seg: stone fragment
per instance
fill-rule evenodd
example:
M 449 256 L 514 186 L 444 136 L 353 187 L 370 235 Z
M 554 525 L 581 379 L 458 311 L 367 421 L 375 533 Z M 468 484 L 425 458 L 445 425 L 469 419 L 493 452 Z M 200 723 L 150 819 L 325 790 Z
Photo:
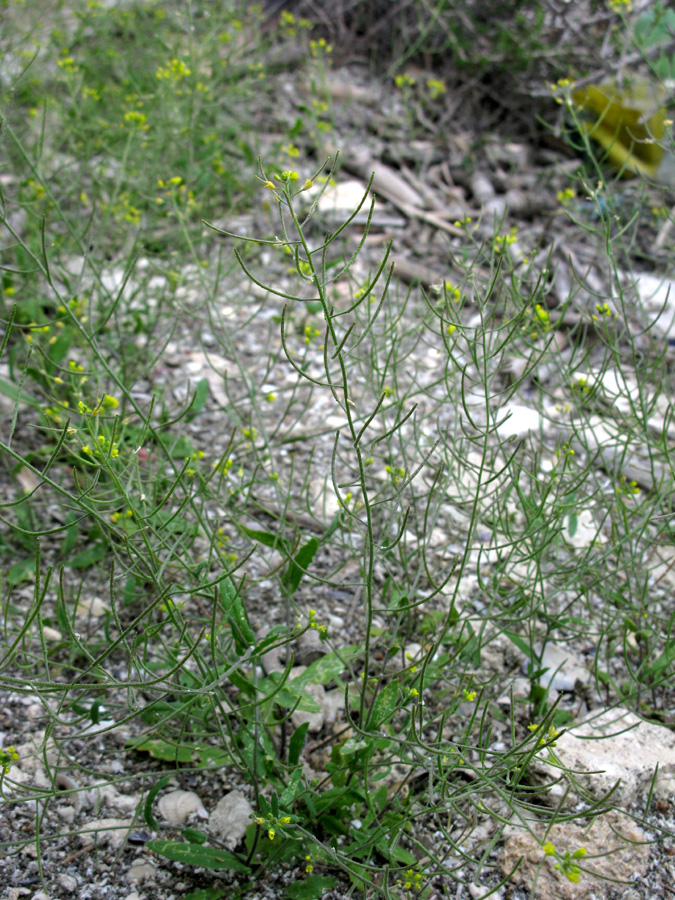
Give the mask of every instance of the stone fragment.
M 325 721 L 327 710 L 325 700 L 325 690 L 322 684 L 308 684 L 303 689 L 305 694 L 321 706 L 321 710 L 316 712 L 312 712 L 301 710 L 296 710 L 292 715 L 292 721 L 296 728 L 308 721 L 308 731 L 312 733 L 316 733 L 320 731 Z
M 522 860 L 512 877 L 512 882 L 525 887 L 535 900 L 605 900 L 622 895 L 621 889 L 626 887 L 615 882 L 631 882 L 636 875 L 645 875 L 651 853 L 644 833 L 632 819 L 615 809 L 595 819 L 590 829 L 569 821 L 555 826 L 546 832 L 544 825 L 536 825 L 532 833 L 513 829 L 504 847 L 501 863 L 502 871 L 506 876 Z M 587 854 L 577 862 L 581 870 L 578 883 L 574 883 L 555 869 L 557 858 L 544 854 L 543 845 L 549 841 L 560 855 L 584 848 Z
M 584 685 L 588 684 L 590 680 L 590 672 L 574 654 L 571 650 L 549 642 L 544 649 L 541 659 L 541 665 L 537 668 L 548 669 L 538 678 L 540 685 L 556 692 L 564 691 L 573 692 L 577 683 Z
M 300 635 L 297 641 L 297 647 L 296 658 L 299 664 L 307 666 L 319 659 L 326 654 L 327 649 L 321 640 L 319 633 L 316 629 L 310 629 Z
M 595 519 L 591 511 L 587 509 L 581 509 L 572 516 L 568 515 L 564 520 L 562 531 L 562 537 L 569 545 L 577 549 L 581 549 L 587 547 L 595 542 L 605 542 L 606 538 L 602 535 L 600 527 L 596 524 Z
M 87 848 L 96 845 L 108 845 L 115 850 L 120 849 L 125 841 L 128 832 L 132 825 L 132 819 L 112 818 L 104 818 L 88 822 L 79 833 L 82 842 Z
M 254 811 L 250 803 L 243 793 L 237 790 L 232 790 L 221 799 L 209 816 L 208 826 L 210 830 L 220 838 L 228 849 L 232 850 L 243 838 L 249 825 L 251 824 Z
M 162 796 L 158 803 L 158 810 L 163 818 L 172 826 L 177 827 L 184 825 L 188 820 L 189 816 L 196 812 L 200 817 L 206 818 L 207 814 L 200 797 L 192 791 L 176 790 Z
M 654 789 L 655 799 L 667 799 L 672 790 L 675 776 L 675 734 L 665 727 L 645 722 L 633 713 L 619 709 L 611 709 L 595 715 L 565 733 L 557 742 L 556 753 L 564 767 L 573 770 L 576 777 L 598 798 L 607 793 L 618 783 L 618 787 L 612 795 L 612 802 L 619 806 L 628 807 L 637 800 L 640 791 L 648 789 L 658 763 L 659 770 Z
M 127 881 L 134 883 L 153 880 L 156 874 L 156 870 L 154 865 L 147 861 L 139 858 L 133 861 L 126 874 Z
M 100 597 L 94 596 L 83 598 L 79 601 L 76 611 L 78 616 L 92 617 L 95 618 L 103 616 L 110 608 Z
M 72 875 L 66 873 L 62 873 L 57 876 L 57 881 L 62 888 L 69 893 L 71 893 L 75 891 L 78 885 L 77 878 Z

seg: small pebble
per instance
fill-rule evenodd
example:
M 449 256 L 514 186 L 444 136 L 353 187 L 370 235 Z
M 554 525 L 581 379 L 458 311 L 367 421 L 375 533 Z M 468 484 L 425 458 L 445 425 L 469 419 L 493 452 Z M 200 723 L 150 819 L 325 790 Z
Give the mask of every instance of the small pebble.
M 151 863 L 141 860 L 137 860 L 132 864 L 127 872 L 126 877 L 127 881 L 134 882 L 140 882 L 154 879 L 156 873 L 156 869 Z
M 59 885 L 66 891 L 70 893 L 76 890 L 78 883 L 77 878 L 70 874 L 62 873 L 57 878 Z

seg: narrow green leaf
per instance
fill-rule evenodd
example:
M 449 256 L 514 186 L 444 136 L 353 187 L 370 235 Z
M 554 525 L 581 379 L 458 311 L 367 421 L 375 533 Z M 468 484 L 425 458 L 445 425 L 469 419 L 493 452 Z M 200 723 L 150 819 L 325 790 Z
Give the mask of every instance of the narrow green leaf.
M 642 680 L 659 682 L 667 668 L 675 661 L 675 642 L 667 647 L 665 651 L 661 654 L 652 662 L 645 667 L 644 674 L 648 678 Z
M 78 523 L 76 519 L 72 514 L 68 514 L 67 517 L 68 524 L 65 530 L 65 535 L 61 550 L 61 555 L 65 557 L 70 554 L 77 542 L 78 536 Z
M 163 840 L 154 840 L 145 844 L 146 848 L 166 858 L 192 866 L 201 866 L 211 869 L 230 869 L 238 872 L 247 873 L 251 870 L 231 853 L 217 848 L 207 847 L 192 843 Z
M 300 549 L 290 564 L 284 580 L 285 580 L 292 595 L 297 590 L 304 574 L 314 558 L 319 548 L 319 541 L 313 537 L 305 544 Z
M 377 728 L 382 724 L 389 722 L 396 708 L 399 697 L 399 686 L 397 682 L 392 681 L 379 693 L 376 699 L 370 716 L 369 725 L 370 728 Z
M 7 579 L 10 584 L 19 584 L 25 581 L 31 580 L 35 572 L 35 556 L 16 562 L 9 570 L 7 574 Z
M 334 653 L 329 653 L 312 663 L 307 668 L 303 673 L 289 683 L 289 687 L 296 690 L 299 688 L 309 684 L 325 684 L 338 677 L 345 667 L 343 660 Z
M 305 722 L 294 731 L 289 741 L 288 760 L 289 766 L 293 766 L 298 765 L 301 753 L 303 749 L 307 732 L 309 726 L 309 722 Z
M 256 693 L 256 686 L 242 675 L 239 671 L 234 670 L 229 673 L 229 679 L 234 686 L 247 696 L 254 697 Z
M 245 526 L 240 526 L 240 530 L 249 538 L 267 547 L 274 549 L 284 545 L 285 543 L 279 534 L 275 534 L 266 531 L 246 528 Z
M 107 548 L 103 542 L 98 542 L 95 545 L 84 550 L 72 557 L 67 564 L 71 567 L 76 568 L 87 568 L 101 561 L 106 556 Z
M 300 711 L 315 713 L 321 712 L 322 708 L 318 702 L 300 689 L 295 689 L 288 684 L 274 693 L 274 702 L 280 706 L 288 709 L 295 708 Z M 265 689 L 264 693 L 268 693 Z
M 69 329 L 63 329 L 58 335 L 54 344 L 50 345 L 49 352 L 49 359 L 58 366 L 66 356 L 70 348 L 72 336 L 72 331 Z
M 289 783 L 282 793 L 279 799 L 280 807 L 284 810 L 291 806 L 297 794 L 302 788 L 301 782 L 302 776 L 302 769 L 298 767 L 293 773 Z
M 179 745 L 159 739 L 148 739 L 138 743 L 131 740 L 126 745 L 138 751 L 148 752 L 152 757 L 166 761 L 186 763 L 191 762 L 195 748 L 191 745 L 187 744 L 181 744 Z
M 158 827 L 152 811 L 152 807 L 157 794 L 168 784 L 172 777 L 171 775 L 168 775 L 156 782 L 150 790 L 146 798 L 144 806 L 144 815 L 146 823 L 150 829 L 154 829 Z
M 242 600 L 240 596 L 236 596 L 230 605 L 229 614 L 229 618 L 238 653 L 243 653 L 250 647 L 255 646 L 255 635 L 250 623 Z
M 191 827 L 185 827 L 182 832 L 183 837 L 190 843 L 201 845 L 205 844 L 208 839 L 208 834 L 198 829 Z
M 504 630 L 504 633 L 519 650 L 526 655 L 528 659 L 532 659 L 533 653 L 531 646 L 522 636 L 508 630 Z
M 187 413 L 186 418 L 188 421 L 193 419 L 203 408 L 208 397 L 209 391 L 209 386 L 207 378 L 202 378 L 197 384 L 193 397 L 192 403 Z
M 36 408 L 40 408 L 40 401 L 28 394 L 24 391 L 20 391 L 18 387 L 13 383 L 4 378 L 0 378 L 0 392 L 12 400 L 27 404 Z
M 290 884 L 286 889 L 287 895 L 293 900 L 320 900 L 324 891 L 330 890 L 334 887 L 336 879 L 332 876 L 327 876 L 309 875 L 306 879 Z
M 216 888 L 198 889 L 191 892 L 182 899 L 184 900 L 220 900 L 226 893 L 226 889 L 217 887 Z

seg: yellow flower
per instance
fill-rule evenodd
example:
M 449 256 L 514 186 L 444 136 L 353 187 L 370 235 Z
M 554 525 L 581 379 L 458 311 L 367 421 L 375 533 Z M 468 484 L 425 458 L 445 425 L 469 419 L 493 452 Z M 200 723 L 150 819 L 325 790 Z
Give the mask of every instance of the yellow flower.
M 395 77 L 394 81 L 396 86 L 400 89 L 407 86 L 411 86 L 415 84 L 415 80 L 412 76 L 407 73 L 401 73 Z
M 114 397 L 110 395 L 105 394 L 101 401 L 99 405 L 107 409 L 115 409 L 119 407 L 119 401 Z
M 564 206 L 568 206 L 570 202 L 575 196 L 575 191 L 569 187 L 565 189 L 558 192 L 556 196 L 559 203 Z
M 57 63 L 58 67 L 64 70 L 65 72 L 70 73 L 74 72 L 77 68 L 77 67 L 72 56 L 67 56 L 58 60 Z
M 155 76 L 160 80 L 175 82 L 187 77 L 191 74 L 191 70 L 183 61 L 173 58 L 167 66 L 160 66 L 156 71 Z
M 446 90 L 445 84 L 442 80 L 432 79 L 428 79 L 426 83 L 431 99 L 436 99 L 444 94 Z
M 124 114 L 124 121 L 142 130 L 148 130 L 148 126 L 146 125 L 147 117 L 143 114 L 137 111 L 129 111 Z
M 8 774 L 13 763 L 19 760 L 19 755 L 14 746 L 11 745 L 4 749 L 0 749 L 0 766 L 3 774 Z

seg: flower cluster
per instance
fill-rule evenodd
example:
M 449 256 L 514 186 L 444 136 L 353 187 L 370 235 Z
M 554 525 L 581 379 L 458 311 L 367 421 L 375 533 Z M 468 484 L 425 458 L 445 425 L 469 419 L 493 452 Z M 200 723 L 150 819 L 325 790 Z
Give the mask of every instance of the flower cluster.
M 619 483 L 616 488 L 616 492 L 620 495 L 636 495 L 640 493 L 640 488 L 636 480 L 628 481 L 624 476 L 620 476 Z
M 144 114 L 135 110 L 133 110 L 125 113 L 123 117 L 124 123 L 137 130 L 142 131 L 147 131 L 149 127 L 147 124 L 147 116 Z
M 77 72 L 78 66 L 75 62 L 72 56 L 65 56 L 58 60 L 57 61 L 57 66 L 62 69 L 65 73 L 70 74 Z
M 270 814 L 266 817 L 258 816 L 254 816 L 253 819 L 256 824 L 267 827 L 269 840 L 273 841 L 277 833 L 277 828 L 286 826 L 291 824 L 291 816 L 285 816 L 278 818 L 275 816 Z
M 397 88 L 401 89 L 415 84 L 415 78 L 406 72 L 396 75 L 394 80 Z
M 100 203 L 102 210 L 106 211 L 110 210 L 116 222 L 120 223 L 125 222 L 134 225 L 140 224 L 141 216 L 141 211 L 131 201 L 131 194 L 127 191 L 122 191 L 118 196 L 117 201 L 111 206 L 105 202 Z
M 228 474 L 234 463 L 234 459 L 230 458 L 224 462 L 220 464 L 216 463 L 213 464 L 214 468 L 218 469 L 219 472 L 227 477 Z
M 174 58 L 165 66 L 159 66 L 155 73 L 157 79 L 173 83 L 175 83 L 190 76 L 191 72 L 190 68 L 181 60 Z
M 185 203 L 186 207 L 192 208 L 197 205 L 193 190 L 188 189 L 181 176 L 174 176 L 167 179 L 157 179 L 157 187 L 164 191 L 164 196 L 160 195 L 155 198 L 156 205 L 160 206 L 165 203 L 167 197 L 175 201 L 180 201 Z
M 560 104 L 565 103 L 571 103 L 568 90 L 571 86 L 571 80 L 568 78 L 560 78 L 555 84 L 551 84 L 550 88 L 554 95 L 555 101 Z M 564 97 L 559 96 L 562 93 Z
M 559 871 L 564 875 L 573 883 L 578 883 L 580 878 L 581 871 L 576 861 L 583 858 L 586 854 L 586 849 L 581 847 L 572 853 L 568 850 L 564 855 L 559 854 L 551 841 L 547 841 L 542 846 L 545 856 L 550 857 L 554 856 L 560 861 L 555 865 L 555 869 Z
M 311 21 L 305 18 L 297 18 L 291 11 L 282 10 L 279 21 L 279 27 L 284 37 L 294 37 L 299 29 L 310 29 L 312 25 Z
M 385 471 L 393 480 L 394 484 L 398 484 L 403 480 L 408 477 L 408 474 L 404 467 L 393 467 L 389 465 L 385 465 Z
M 92 409 L 82 401 L 78 401 L 78 412 L 82 415 L 88 415 L 97 416 L 104 411 L 110 411 L 118 408 L 120 404 L 116 398 L 106 393 L 101 399 L 100 397 L 95 405 Z M 82 371 L 82 367 L 76 364 L 72 360 L 69 366 L 71 370 Z
M 459 287 L 446 280 L 443 285 L 444 294 L 445 298 L 451 300 L 455 303 L 459 303 L 462 297 Z
M 541 738 L 539 742 L 540 746 L 556 747 L 556 740 L 560 734 L 552 724 Z M 533 723 L 528 725 L 528 730 L 535 734 L 540 731 L 541 727 L 539 724 Z
M 310 344 L 312 339 L 320 336 L 322 332 L 318 329 L 313 329 L 311 326 L 307 325 L 304 330 L 304 340 L 306 345 Z
M 330 55 L 333 49 L 332 45 L 328 43 L 323 37 L 319 39 L 310 41 L 310 52 L 314 58 L 319 58 Z
M 322 640 L 324 640 L 327 636 L 327 629 L 326 625 L 318 624 L 315 620 L 316 614 L 316 610 L 310 608 L 308 617 L 309 621 L 309 628 L 316 630 Z
M 568 187 L 566 189 L 558 191 L 556 196 L 559 203 L 564 207 L 569 206 L 570 202 L 574 199 L 576 195 L 574 189 Z
M 543 334 L 551 330 L 550 314 L 547 309 L 540 303 L 536 303 L 533 308 L 529 311 L 530 321 L 525 323 L 521 328 L 525 331 L 530 330 L 530 336 L 534 341 Z
M 504 250 L 508 246 L 514 243 L 517 239 L 518 229 L 516 225 L 509 230 L 509 232 L 503 235 L 497 235 L 494 240 L 494 246 L 495 250 L 500 251 Z
M 123 513 L 119 511 L 114 512 L 110 516 L 110 521 L 115 524 L 126 519 L 131 519 L 133 515 L 133 511 L 128 508 Z
M 97 444 L 94 444 L 93 448 L 86 444 L 82 446 L 82 452 L 88 456 L 111 458 L 116 458 L 119 454 L 118 443 L 108 440 L 104 435 L 100 434 L 97 439 Z
M 426 85 L 431 99 L 436 100 L 446 92 L 446 86 L 444 81 L 431 78 L 426 81 Z
M 12 765 L 18 761 L 19 755 L 14 746 L 11 745 L 4 749 L 0 749 L 0 767 L 3 775 L 8 774 Z
M 423 875 L 419 872 L 415 873 L 411 868 L 405 871 L 405 881 L 397 881 L 397 884 L 402 887 L 406 891 L 421 891 Z
M 607 302 L 603 302 L 595 305 L 596 312 L 591 317 L 594 322 L 597 322 L 602 319 L 610 319 L 614 315 L 614 318 L 618 318 L 618 314 L 614 314 L 613 313 L 611 308 Z

